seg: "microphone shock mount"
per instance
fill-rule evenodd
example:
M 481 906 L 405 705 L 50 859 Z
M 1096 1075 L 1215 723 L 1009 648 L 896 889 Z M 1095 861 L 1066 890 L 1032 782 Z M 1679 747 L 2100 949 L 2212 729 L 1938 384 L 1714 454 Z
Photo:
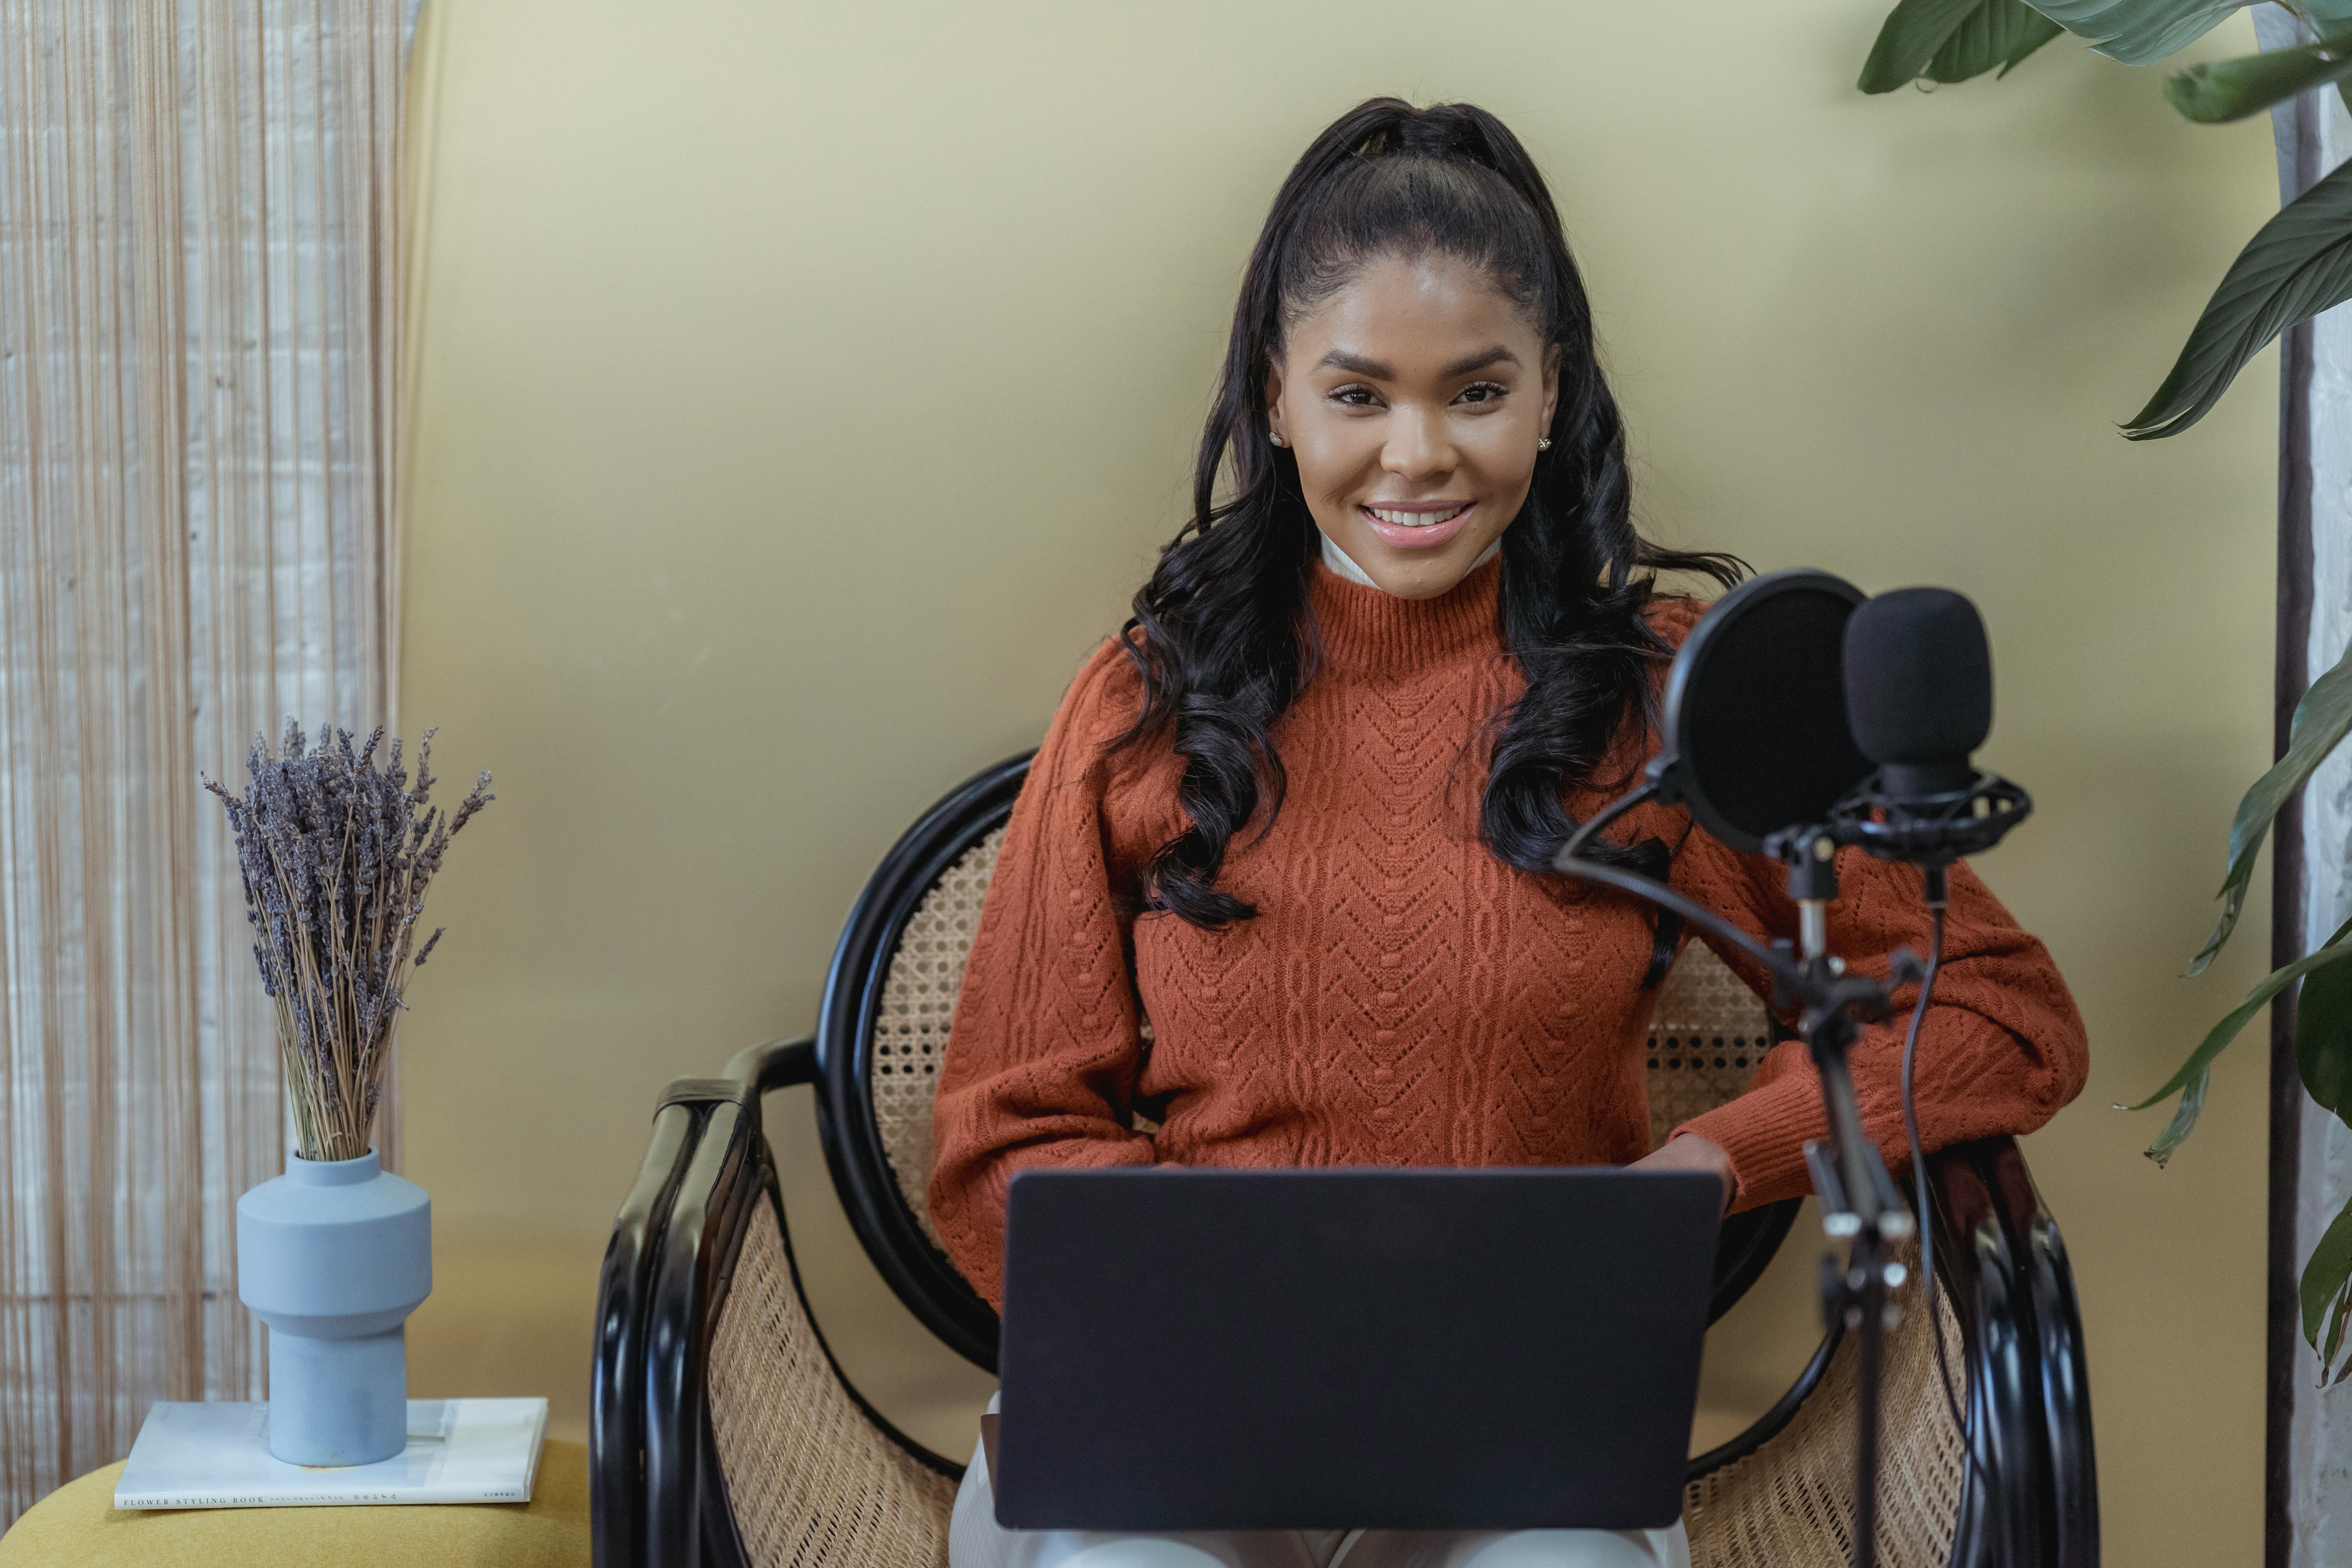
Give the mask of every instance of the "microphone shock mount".
M 2032 801 L 2022 788 L 1997 775 L 1977 770 L 1964 788 L 1924 795 L 1897 794 L 1887 789 L 1884 771 L 1874 773 L 1832 807 L 1826 827 L 1791 830 L 1796 833 L 1828 833 L 1837 844 L 1858 846 L 1877 859 L 1909 863 L 1939 872 L 1956 860 L 1989 850 L 2032 811 Z

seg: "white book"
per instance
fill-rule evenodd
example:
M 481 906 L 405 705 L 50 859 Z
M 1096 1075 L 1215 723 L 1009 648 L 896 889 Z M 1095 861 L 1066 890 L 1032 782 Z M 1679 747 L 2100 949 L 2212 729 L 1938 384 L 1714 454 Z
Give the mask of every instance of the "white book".
M 409 1400 L 407 1445 L 399 1456 L 372 1464 L 345 1467 L 303 1467 L 278 1460 L 267 1449 L 268 1404 L 256 1402 L 157 1403 L 151 1407 L 115 1489 L 114 1506 L 121 1510 L 348 1505 L 448 1504 L 530 1501 L 549 1409 L 545 1398 Z

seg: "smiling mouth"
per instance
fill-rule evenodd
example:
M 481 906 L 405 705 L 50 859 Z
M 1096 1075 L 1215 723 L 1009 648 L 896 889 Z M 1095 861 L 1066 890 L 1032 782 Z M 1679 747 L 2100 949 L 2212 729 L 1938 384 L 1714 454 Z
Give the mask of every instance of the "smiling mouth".
M 1381 522 L 1405 528 L 1429 528 L 1451 521 L 1468 510 L 1473 503 L 1444 503 L 1437 510 L 1402 509 L 1365 505 L 1360 510 Z

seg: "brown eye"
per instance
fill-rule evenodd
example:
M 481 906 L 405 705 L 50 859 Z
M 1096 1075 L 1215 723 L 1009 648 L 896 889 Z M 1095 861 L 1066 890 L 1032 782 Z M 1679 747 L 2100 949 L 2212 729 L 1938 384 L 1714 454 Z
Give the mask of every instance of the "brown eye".
M 1489 382 L 1475 384 L 1463 390 L 1456 400 L 1466 401 L 1475 404 L 1490 403 L 1507 395 L 1507 389 L 1499 384 Z

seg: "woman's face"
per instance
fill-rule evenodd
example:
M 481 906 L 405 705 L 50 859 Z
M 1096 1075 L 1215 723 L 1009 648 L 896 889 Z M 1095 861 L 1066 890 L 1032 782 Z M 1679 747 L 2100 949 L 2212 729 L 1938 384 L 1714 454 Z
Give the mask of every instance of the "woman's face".
M 1540 438 L 1549 428 L 1558 395 L 1559 350 L 1543 344 L 1535 324 L 1475 268 L 1454 258 L 1432 253 L 1417 258 L 1378 258 L 1292 328 L 1267 382 L 1270 428 L 1295 452 L 1304 495 L 1317 525 L 1384 591 L 1406 598 L 1433 598 L 1454 587 L 1517 516 L 1528 492 Z

